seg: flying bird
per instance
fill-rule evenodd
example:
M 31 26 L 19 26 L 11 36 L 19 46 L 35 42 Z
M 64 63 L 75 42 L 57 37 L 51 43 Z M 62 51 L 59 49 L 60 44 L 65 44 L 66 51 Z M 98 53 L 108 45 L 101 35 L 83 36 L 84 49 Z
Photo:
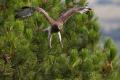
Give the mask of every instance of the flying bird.
M 31 16 L 33 12 L 37 11 L 38 12 L 44 15 L 44 16 L 48 21 L 50 23 L 50 27 L 49 27 L 45 29 L 42 30 L 46 32 L 47 30 L 48 34 L 48 39 L 49 47 L 52 48 L 51 42 L 52 40 L 52 35 L 53 33 L 57 33 L 58 35 L 61 46 L 63 49 L 63 45 L 61 36 L 61 32 L 63 28 L 63 24 L 72 16 L 76 13 L 82 13 L 80 14 L 85 13 L 91 10 L 91 8 L 85 7 L 74 7 L 70 9 L 64 13 L 57 19 L 55 20 L 49 16 L 49 15 L 43 8 L 39 7 L 34 8 L 32 7 L 23 7 L 20 12 L 19 10 L 16 15 L 16 16 L 20 18 L 20 17 L 23 18 Z

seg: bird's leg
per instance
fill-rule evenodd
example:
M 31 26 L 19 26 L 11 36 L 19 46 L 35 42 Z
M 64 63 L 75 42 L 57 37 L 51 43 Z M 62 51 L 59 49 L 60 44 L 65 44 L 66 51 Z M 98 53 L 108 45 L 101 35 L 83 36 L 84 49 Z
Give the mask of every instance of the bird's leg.
M 51 27 L 52 26 L 50 26 L 46 28 L 41 31 L 49 33 L 48 34 L 48 43 L 50 48 L 52 48 L 51 42 L 52 40 Z
M 58 32 L 58 35 L 61 46 L 63 49 L 62 37 L 61 39 L 61 34 L 62 33 Z
M 49 47 L 52 48 L 51 42 L 52 38 L 51 29 L 49 29 L 48 32 L 48 39 Z

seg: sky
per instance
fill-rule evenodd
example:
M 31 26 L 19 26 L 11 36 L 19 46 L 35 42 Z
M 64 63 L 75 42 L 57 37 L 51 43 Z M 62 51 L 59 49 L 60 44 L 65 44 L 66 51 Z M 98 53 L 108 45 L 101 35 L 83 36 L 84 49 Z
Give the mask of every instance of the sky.
M 94 10 L 96 14 L 99 18 L 101 25 L 104 30 L 108 32 L 114 29 L 116 29 L 120 28 L 120 6 L 119 4 L 118 6 L 117 0 L 112 0 L 113 1 L 111 2 L 113 3 L 108 3 L 108 5 L 106 1 L 106 0 L 102 0 L 100 1 L 104 1 L 103 2 L 105 1 L 106 3 L 107 4 L 102 3 L 104 4 L 100 3 L 102 4 L 96 2 L 99 1 L 101 0 L 93 0 L 88 0 L 89 4 L 90 7 L 94 8 Z M 108 1 L 112 1 L 111 0 L 107 0 Z M 120 4 L 120 0 L 119 3 Z
M 120 47 L 120 0 L 88 0 L 89 4 L 89 6 L 93 8 L 96 15 L 97 17 L 98 15 L 98 20 L 101 26 L 99 27 L 101 27 L 101 31 L 104 33 L 103 36 L 107 37 L 111 37 L 114 41 L 116 44 L 118 48 L 119 51 Z M 104 35 L 105 33 L 107 35 Z

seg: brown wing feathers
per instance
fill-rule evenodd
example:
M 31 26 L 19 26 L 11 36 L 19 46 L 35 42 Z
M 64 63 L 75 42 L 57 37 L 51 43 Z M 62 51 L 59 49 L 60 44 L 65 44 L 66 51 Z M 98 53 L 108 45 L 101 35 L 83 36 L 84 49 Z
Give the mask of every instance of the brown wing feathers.
M 17 11 L 16 17 L 21 18 L 25 18 L 32 15 L 34 11 L 35 11 L 39 12 L 43 14 L 50 24 L 53 24 L 55 22 L 48 14 L 44 9 L 39 7 L 35 8 L 31 7 L 22 7 L 21 9 Z M 57 20 L 58 22 L 65 23 L 71 16 L 77 12 L 83 12 L 83 13 L 90 9 L 90 8 L 79 7 L 76 7 L 72 8 L 67 11 L 60 16 Z
M 50 24 L 53 24 L 55 22 L 48 14 L 43 8 L 37 7 L 36 10 L 37 11 L 43 14 Z
M 75 7 L 73 8 L 72 8 L 67 11 L 60 16 L 61 17 L 57 19 L 60 21 L 63 21 L 64 24 L 71 16 L 77 12 L 81 11 L 82 10 L 86 8 L 80 7 Z

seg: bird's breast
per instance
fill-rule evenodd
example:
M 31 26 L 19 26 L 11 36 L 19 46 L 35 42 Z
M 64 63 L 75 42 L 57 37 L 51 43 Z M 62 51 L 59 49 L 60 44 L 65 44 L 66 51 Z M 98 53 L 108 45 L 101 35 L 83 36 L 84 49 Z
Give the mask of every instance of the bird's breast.
M 52 28 L 52 32 L 55 33 L 59 31 L 59 29 L 57 25 L 53 25 Z

